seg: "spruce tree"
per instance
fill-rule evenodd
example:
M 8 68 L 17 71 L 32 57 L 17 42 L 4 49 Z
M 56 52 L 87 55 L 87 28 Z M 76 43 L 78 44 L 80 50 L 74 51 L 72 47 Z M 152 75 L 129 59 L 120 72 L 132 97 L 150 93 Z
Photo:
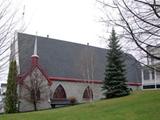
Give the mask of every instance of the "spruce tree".
M 108 50 L 106 58 L 107 58 L 107 62 L 105 70 L 105 78 L 104 83 L 102 89 L 104 90 L 104 94 L 106 98 L 120 97 L 121 96 L 129 95 L 130 93 L 129 89 L 127 87 L 125 73 L 126 73 L 125 68 L 123 56 L 123 52 L 121 51 L 121 47 L 120 47 L 118 38 L 117 37 L 114 29 L 113 28 L 109 41 L 109 50 Z
M 17 95 L 17 91 L 16 93 L 17 89 L 15 88 L 17 88 L 16 84 L 17 72 L 16 61 L 12 61 L 10 62 L 9 71 L 7 83 L 7 87 L 5 101 L 5 112 L 8 113 L 15 113 L 16 111 Z

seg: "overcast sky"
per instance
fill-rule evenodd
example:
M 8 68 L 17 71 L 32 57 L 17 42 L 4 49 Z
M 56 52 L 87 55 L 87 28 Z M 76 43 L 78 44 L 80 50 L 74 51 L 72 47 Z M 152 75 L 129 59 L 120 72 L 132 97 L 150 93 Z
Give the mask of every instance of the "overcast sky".
M 24 11 L 25 11 L 24 20 L 27 26 L 27 28 L 25 32 L 31 34 L 35 34 L 37 30 L 39 36 L 45 36 L 49 35 L 51 37 L 49 38 L 54 38 L 80 43 L 87 44 L 87 42 L 94 46 L 102 47 L 106 46 L 103 41 L 99 38 L 104 30 L 103 31 L 103 27 L 99 21 L 100 17 L 100 11 L 97 4 L 96 0 L 23 0 L 22 7 L 23 5 L 26 7 L 23 7 Z
M 24 24 L 28 27 L 25 31 L 25 33 L 31 34 L 35 35 L 38 31 L 38 35 L 46 37 L 48 34 L 50 38 L 54 38 L 62 40 L 68 41 L 85 44 L 89 43 L 90 45 L 100 47 L 106 47 L 106 45 L 105 41 L 100 38 L 104 32 L 104 26 L 99 22 L 101 14 L 101 12 L 98 7 L 96 0 L 12 0 L 13 4 L 13 10 L 18 9 L 19 13 L 18 15 L 18 19 L 21 18 L 20 23 Z M 7 77 L 7 71 L 4 71 L 4 75 L 0 75 L 1 82 L 5 82 L 4 76 Z M 22 14 L 24 11 L 24 17 Z
M 105 40 L 99 37 L 105 35 L 107 39 L 109 35 L 106 32 L 108 28 L 104 26 L 101 22 L 99 22 L 100 18 L 105 14 L 100 11 L 100 7 L 96 1 L 97 0 L 12 0 L 14 3 L 14 7 L 19 10 L 19 14 L 18 18 L 21 18 L 22 25 L 24 22 L 27 27 L 25 31 L 25 33 L 31 34 L 35 35 L 38 31 L 38 35 L 46 37 L 48 34 L 50 38 L 54 38 L 62 40 L 68 41 L 85 44 L 89 43 L 90 45 L 100 47 L 106 47 L 106 43 Z M 115 12 L 110 10 L 111 14 Z M 24 17 L 22 14 L 24 11 Z

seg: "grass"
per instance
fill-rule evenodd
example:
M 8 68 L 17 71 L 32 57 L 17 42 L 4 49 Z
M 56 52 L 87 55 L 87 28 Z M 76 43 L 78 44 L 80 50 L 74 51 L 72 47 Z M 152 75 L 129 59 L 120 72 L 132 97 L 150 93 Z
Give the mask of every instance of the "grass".
M 20 113 L 12 114 L 8 114 L 0 115 L 0 120 L 156 120 L 160 118 L 160 91 L 156 90 L 158 91 L 143 91 L 135 92 L 129 96 L 118 98 L 107 100 L 103 100 L 91 103 L 74 106 L 62 108 L 47 110 L 35 112 Z

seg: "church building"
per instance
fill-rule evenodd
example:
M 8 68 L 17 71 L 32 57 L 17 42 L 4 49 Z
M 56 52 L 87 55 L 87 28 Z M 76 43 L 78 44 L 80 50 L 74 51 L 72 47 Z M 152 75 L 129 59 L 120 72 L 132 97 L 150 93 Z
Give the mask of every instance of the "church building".
M 106 57 L 107 49 L 99 48 L 88 45 L 84 45 L 55 39 L 52 39 L 48 37 L 43 37 L 21 33 L 17 33 L 14 41 L 11 47 L 11 56 L 14 56 L 17 62 L 18 74 L 18 78 L 17 82 L 18 84 L 17 88 L 19 105 L 19 111 L 30 111 L 35 110 L 46 109 L 51 108 L 50 100 L 55 99 L 68 99 L 74 97 L 77 101 L 79 103 L 85 102 L 89 100 L 98 100 L 104 98 L 102 88 L 104 78 L 105 66 L 107 62 Z M 134 90 L 141 89 L 141 66 L 133 56 L 129 54 L 124 53 L 123 58 L 125 60 L 126 70 L 126 75 L 128 87 Z

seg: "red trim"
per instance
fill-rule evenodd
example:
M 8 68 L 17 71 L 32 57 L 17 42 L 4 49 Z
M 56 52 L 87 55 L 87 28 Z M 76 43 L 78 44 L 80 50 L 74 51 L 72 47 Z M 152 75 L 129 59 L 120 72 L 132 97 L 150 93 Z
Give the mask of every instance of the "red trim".
M 90 83 L 100 84 L 104 83 L 100 80 L 90 80 L 80 79 L 72 78 L 58 77 L 50 77 L 48 78 L 52 81 L 60 81 L 69 82 L 73 82 L 86 83 Z
M 52 85 L 52 81 L 61 81 L 68 82 L 83 83 L 90 83 L 99 84 L 103 84 L 103 81 L 101 80 L 92 80 L 80 79 L 74 78 L 58 77 L 48 77 L 47 73 L 43 70 L 38 61 L 38 57 L 35 56 L 35 59 L 34 56 L 32 56 L 32 62 L 30 70 L 24 74 L 20 75 L 18 75 L 17 83 L 22 84 L 23 84 L 23 80 L 29 75 L 30 75 L 35 68 L 38 68 L 47 80 L 48 81 L 48 85 L 50 86 Z M 134 86 L 141 86 L 142 84 L 143 83 L 133 82 L 127 82 L 127 85 Z
M 45 77 L 47 79 L 49 87 L 50 86 L 52 85 L 52 81 L 49 79 L 48 75 L 42 68 L 39 64 L 37 66 L 38 68 Z
M 51 86 L 52 82 L 49 78 L 46 72 L 42 68 L 38 62 L 38 60 L 37 57 L 36 57 L 34 62 L 32 61 L 31 67 L 30 70 L 24 74 L 21 75 L 18 75 L 18 80 L 17 81 L 20 84 L 23 84 L 23 81 L 25 78 L 32 73 L 33 70 L 34 70 L 35 68 L 38 68 L 44 77 L 47 79 L 48 83 L 49 86 Z M 32 56 L 32 60 L 34 59 Z M 33 64 L 34 63 L 34 64 Z
M 141 86 L 142 84 L 143 83 L 133 82 L 127 82 L 127 85 L 134 86 Z
M 60 81 L 69 82 L 73 82 L 86 83 L 92 83 L 99 84 L 103 84 L 103 81 L 101 80 L 91 80 L 79 79 L 73 78 L 59 77 L 50 77 L 48 78 L 52 81 Z M 136 82 L 127 82 L 127 85 L 134 86 L 140 86 L 143 84 Z

